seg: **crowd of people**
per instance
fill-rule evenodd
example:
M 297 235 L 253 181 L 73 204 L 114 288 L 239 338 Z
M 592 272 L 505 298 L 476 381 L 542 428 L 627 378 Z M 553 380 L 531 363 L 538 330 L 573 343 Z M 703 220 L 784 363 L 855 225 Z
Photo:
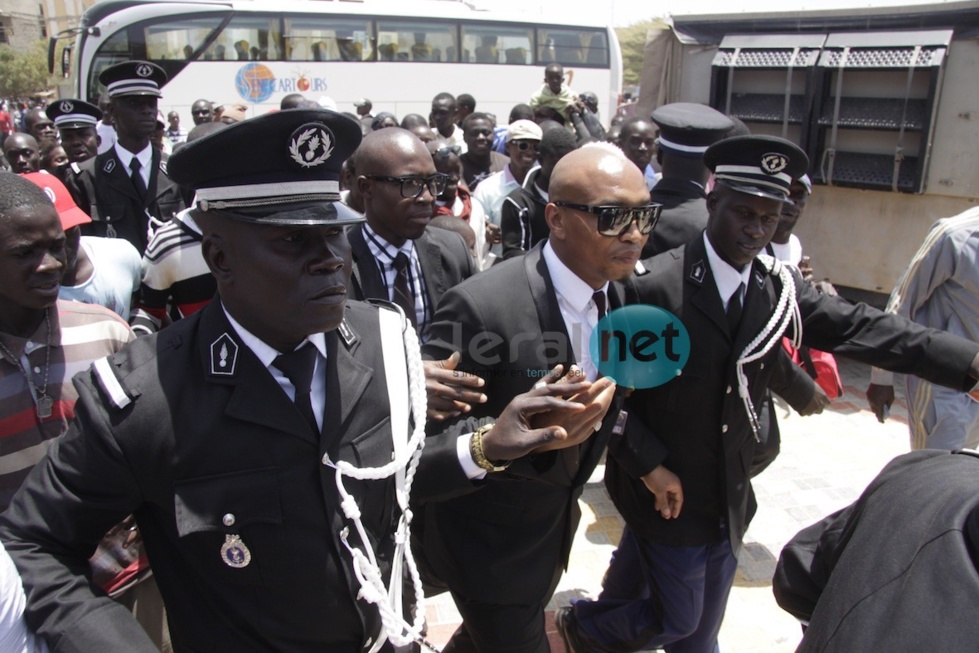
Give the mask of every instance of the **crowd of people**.
M 0 650 L 80 650 L 394 651 L 426 648 L 422 595 L 450 591 L 463 619 L 445 653 L 548 653 L 544 611 L 568 563 L 584 485 L 606 454 L 606 488 L 627 525 L 597 597 L 560 608 L 555 621 L 569 652 L 714 652 L 744 535 L 757 506 L 750 481 L 779 454 L 773 394 L 803 414 L 822 412 L 831 397 L 789 353 L 808 346 L 909 375 L 960 400 L 979 385 L 979 347 L 972 329 L 907 315 L 908 279 L 887 313 L 844 301 L 827 284 L 815 284 L 794 229 L 813 190 L 806 153 L 787 140 L 750 134 L 743 124 L 701 104 L 677 103 L 601 125 L 595 95 L 572 91 L 559 64 L 544 68 L 544 84 L 500 124 L 469 95 L 436 94 L 429 116 L 377 113 L 365 97 L 343 114 L 293 93 L 274 112 L 247 119 L 247 107 L 193 103 L 194 128 L 185 134 L 176 112 L 159 114 L 167 74 L 151 62 L 131 61 L 104 69 L 102 106 L 66 98 L 26 113 L 22 128 L 2 141 L 12 173 L 0 173 L 0 438 L 0 601 Z M 610 313 L 642 304 L 662 307 L 682 321 L 690 338 L 690 355 L 680 375 L 657 387 L 635 387 L 611 374 L 590 342 Z M 780 567 L 779 597 L 794 615 L 822 614 L 817 637 L 832 633 L 833 612 L 818 611 L 821 591 L 834 586 L 809 532 Z M 973 226 L 972 214 L 940 228 L 941 235 Z M 937 232 L 906 277 L 928 265 Z M 945 260 L 968 246 L 952 236 Z M 890 397 L 872 388 L 872 401 L 885 406 Z M 845 512 L 826 528 L 857 517 Z

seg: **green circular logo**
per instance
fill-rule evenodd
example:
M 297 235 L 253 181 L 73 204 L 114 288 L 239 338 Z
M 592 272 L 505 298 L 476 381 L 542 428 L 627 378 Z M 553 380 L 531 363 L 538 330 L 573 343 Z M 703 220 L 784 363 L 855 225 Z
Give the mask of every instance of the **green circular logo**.
M 614 378 L 619 386 L 641 389 L 659 386 L 678 376 L 689 358 L 690 350 L 689 334 L 679 318 L 670 312 L 652 305 L 632 305 L 617 309 L 609 313 L 596 324 L 590 339 L 590 354 L 598 370 L 602 375 Z

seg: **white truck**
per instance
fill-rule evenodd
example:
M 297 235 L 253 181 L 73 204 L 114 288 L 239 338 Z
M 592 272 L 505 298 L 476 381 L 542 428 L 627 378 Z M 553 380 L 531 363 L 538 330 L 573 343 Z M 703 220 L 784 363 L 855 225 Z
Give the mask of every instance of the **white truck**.
M 752 132 L 786 137 L 800 145 L 811 158 L 810 174 L 816 185 L 804 216 L 796 230 L 818 278 L 829 278 L 846 296 L 882 305 L 935 219 L 958 214 L 979 202 L 979 2 L 972 1 L 900 7 L 783 13 L 676 16 L 661 29 L 650 29 L 645 47 L 643 76 L 636 115 L 645 115 L 661 104 L 680 101 L 703 103 L 743 120 Z

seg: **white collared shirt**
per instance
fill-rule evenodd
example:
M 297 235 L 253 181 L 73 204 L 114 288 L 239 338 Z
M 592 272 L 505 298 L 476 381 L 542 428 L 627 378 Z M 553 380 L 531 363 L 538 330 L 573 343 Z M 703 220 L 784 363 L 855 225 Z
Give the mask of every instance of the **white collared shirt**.
M 555 289 L 559 307 L 575 355 L 575 359 L 589 381 L 594 381 L 598 375 L 597 367 L 591 358 L 590 345 L 591 336 L 598 319 L 598 308 L 593 299 L 594 289 L 579 277 L 561 261 L 548 240 L 543 249 L 543 254 L 548 271 Z M 608 307 L 608 281 L 598 290 L 606 294 L 606 307 Z
M 224 314 L 244 345 L 254 353 L 261 363 L 270 373 L 292 402 L 295 398 L 295 388 L 290 380 L 272 363 L 282 353 L 266 343 L 250 332 L 234 319 L 223 305 Z M 325 376 L 327 357 L 325 336 L 322 332 L 310 335 L 295 348 L 298 349 L 308 342 L 312 344 L 319 354 L 316 358 L 310 392 L 311 405 L 319 428 L 322 429 L 325 404 L 326 381 Z
M 744 293 L 747 289 L 752 266 L 748 264 L 740 271 L 721 259 L 712 246 L 705 230 L 703 237 L 707 252 L 708 262 L 725 311 L 727 307 L 731 297 L 741 284 L 744 284 Z M 742 306 L 744 301 L 744 295 L 741 296 Z
M 116 141 L 114 144 L 114 149 L 117 157 L 122 165 L 127 176 L 131 176 L 131 160 L 136 157 L 140 163 L 140 173 L 146 187 L 148 190 L 150 183 L 150 176 L 152 164 L 152 158 L 153 148 L 152 143 L 148 144 L 143 150 L 135 154 L 127 150 Z

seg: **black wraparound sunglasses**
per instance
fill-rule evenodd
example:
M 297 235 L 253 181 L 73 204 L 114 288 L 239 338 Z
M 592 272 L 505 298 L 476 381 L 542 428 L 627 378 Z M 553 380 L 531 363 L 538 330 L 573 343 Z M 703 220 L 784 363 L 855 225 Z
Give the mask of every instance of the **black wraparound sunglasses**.
M 634 221 L 642 235 L 648 235 L 653 230 L 662 210 L 662 204 L 649 204 L 637 207 L 623 206 L 593 206 L 560 201 L 554 201 L 555 205 L 571 209 L 590 213 L 597 216 L 597 229 L 602 236 L 617 237 L 626 233 Z

